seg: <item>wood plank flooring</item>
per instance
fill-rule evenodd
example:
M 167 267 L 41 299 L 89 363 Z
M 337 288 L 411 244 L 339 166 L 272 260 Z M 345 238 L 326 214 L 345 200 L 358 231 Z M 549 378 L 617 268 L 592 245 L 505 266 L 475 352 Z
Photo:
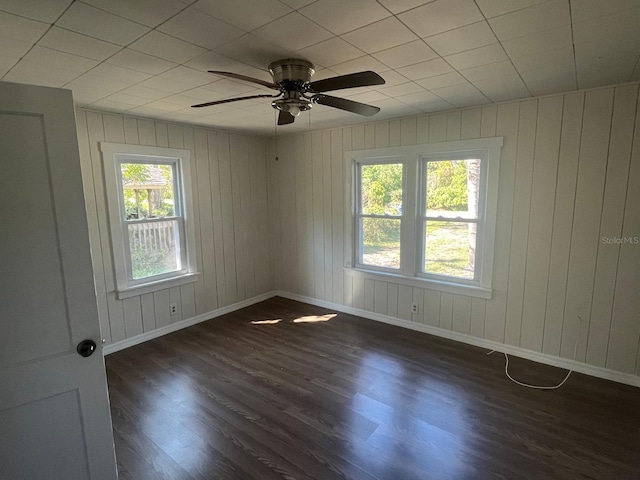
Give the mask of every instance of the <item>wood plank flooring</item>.
M 525 389 L 505 379 L 503 355 L 486 356 L 483 349 L 376 322 L 277 297 L 267 301 L 108 356 L 106 360 L 117 457 L 121 479 L 356 479 L 360 480 L 443 479 L 640 479 L 640 389 L 574 373 L 561 390 L 545 391 Z M 512 357 L 510 372 L 517 378 L 537 384 L 553 384 L 565 377 L 565 371 Z

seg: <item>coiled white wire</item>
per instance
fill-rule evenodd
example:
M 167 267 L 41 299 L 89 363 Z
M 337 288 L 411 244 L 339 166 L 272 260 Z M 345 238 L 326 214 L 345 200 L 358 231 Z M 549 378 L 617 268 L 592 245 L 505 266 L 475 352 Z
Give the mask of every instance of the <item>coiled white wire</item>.
M 544 390 L 552 390 L 560 388 L 569 378 L 572 372 L 576 362 L 577 348 L 579 341 L 582 323 L 582 318 L 578 316 L 579 321 L 580 321 L 575 343 L 574 347 L 573 362 L 572 366 L 565 377 L 561 382 L 556 385 L 550 386 L 544 386 L 528 384 L 515 379 L 511 376 L 508 370 L 509 364 L 509 357 L 507 353 L 502 352 L 505 357 L 505 376 L 513 382 L 521 386 L 529 388 Z M 492 350 L 485 355 L 490 355 L 497 350 Z

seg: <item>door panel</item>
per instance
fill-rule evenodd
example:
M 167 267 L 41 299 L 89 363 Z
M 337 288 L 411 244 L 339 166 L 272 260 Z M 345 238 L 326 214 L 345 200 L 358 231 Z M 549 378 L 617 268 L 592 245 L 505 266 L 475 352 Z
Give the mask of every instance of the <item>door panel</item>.
M 76 345 L 86 338 L 101 346 L 80 169 L 73 102 L 70 91 L 0 82 L 0 303 L 3 307 L 0 316 L 0 477 L 15 480 L 61 479 L 70 480 L 113 480 L 117 479 L 104 364 L 101 347 L 90 357 L 82 357 L 76 351 Z
M 0 280 L 0 303 L 7 311 L 20 313 L 7 317 L 0 343 L 0 368 L 8 363 L 17 363 L 71 350 L 71 341 L 64 292 L 64 279 L 58 252 L 60 247 L 57 235 L 48 164 L 41 119 L 37 116 L 2 114 L 0 118 L 0 141 L 2 157 L 2 174 L 0 178 L 0 189 L 5 197 L 0 208 L 6 211 L 2 214 L 3 246 L 1 256 L 2 274 Z M 27 144 L 24 138 L 31 139 Z M 30 289 L 23 288 L 28 284 Z

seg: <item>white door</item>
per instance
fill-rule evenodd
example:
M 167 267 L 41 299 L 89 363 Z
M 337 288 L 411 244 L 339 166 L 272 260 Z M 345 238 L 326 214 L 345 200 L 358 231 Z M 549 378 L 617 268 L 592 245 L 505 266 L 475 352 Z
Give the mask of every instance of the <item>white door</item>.
M 55 480 L 97 479 L 113 480 L 117 478 L 104 363 L 102 352 L 83 195 L 73 103 L 70 91 L 0 82 L 0 478 L 8 480 Z M 84 357 L 77 352 L 77 345 L 86 338 L 98 344 L 94 354 Z

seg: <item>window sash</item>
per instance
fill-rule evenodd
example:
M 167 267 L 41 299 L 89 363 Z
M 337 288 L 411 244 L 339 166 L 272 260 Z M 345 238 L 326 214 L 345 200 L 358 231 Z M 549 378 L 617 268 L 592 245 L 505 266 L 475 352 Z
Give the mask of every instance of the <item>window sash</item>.
M 404 229 L 406 213 L 406 203 L 407 199 L 406 188 L 406 163 L 404 157 L 388 157 L 374 160 L 367 160 L 355 162 L 354 189 L 355 205 L 356 211 L 354 217 L 355 222 L 354 229 L 354 242 L 355 264 L 360 267 L 372 270 L 397 273 L 403 270 L 403 259 L 405 256 L 403 246 L 403 240 L 405 237 Z M 377 214 L 363 213 L 362 196 L 362 167 L 374 165 L 398 164 L 402 165 L 402 215 Z M 363 218 L 373 218 L 397 220 L 400 221 L 400 264 L 399 268 L 381 266 L 365 263 L 363 259 L 364 253 L 364 243 Z
M 113 258 L 117 298 L 123 299 L 197 281 L 199 274 L 197 267 L 193 202 L 190 189 L 192 183 L 190 167 L 190 150 L 100 142 L 100 148 L 103 157 L 112 251 Z M 163 165 L 170 165 L 172 169 L 174 196 L 173 214 L 164 217 L 144 218 L 127 220 L 124 205 L 122 174 L 122 163 L 133 163 Z M 136 231 L 129 233 L 129 229 L 136 225 L 154 226 L 158 222 L 172 222 L 173 230 L 162 231 L 159 237 L 149 237 L 149 245 L 160 246 L 156 251 L 167 255 L 165 264 L 159 257 L 156 265 L 162 267 L 154 270 L 136 271 L 136 275 L 161 271 L 179 266 L 181 270 L 176 270 L 156 275 L 150 275 L 140 279 L 133 280 L 131 249 L 137 249 L 139 245 L 132 243 L 131 235 L 137 235 Z

